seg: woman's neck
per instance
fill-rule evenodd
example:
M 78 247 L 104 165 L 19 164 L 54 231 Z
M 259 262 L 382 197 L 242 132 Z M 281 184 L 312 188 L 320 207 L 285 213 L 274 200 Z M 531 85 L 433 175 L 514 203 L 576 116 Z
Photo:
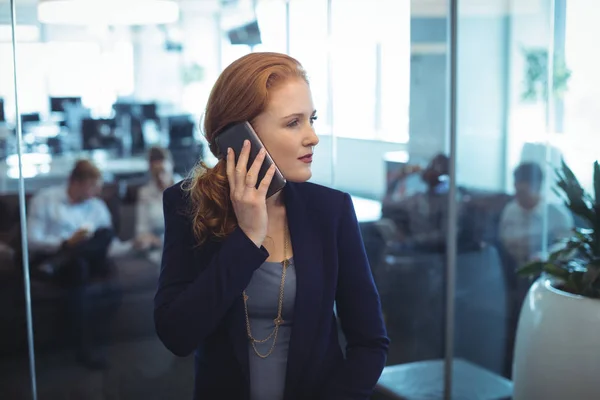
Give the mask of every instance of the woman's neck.
M 283 196 L 283 192 L 279 190 L 279 192 L 273 195 L 266 200 L 267 208 L 267 210 L 275 210 L 280 208 L 284 206 Z

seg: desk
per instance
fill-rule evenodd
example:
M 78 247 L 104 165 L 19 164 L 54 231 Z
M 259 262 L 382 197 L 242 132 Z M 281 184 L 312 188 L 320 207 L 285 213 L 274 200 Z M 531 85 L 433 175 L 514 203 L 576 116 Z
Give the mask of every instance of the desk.
M 444 392 L 444 360 L 432 360 L 386 367 L 377 385 L 376 392 L 382 394 L 385 399 L 406 400 L 419 400 L 442 399 Z M 465 360 L 456 358 L 453 362 L 453 371 L 452 398 L 468 400 L 507 400 L 511 398 L 513 387 L 512 382 Z
M 96 164 L 103 174 L 105 181 L 109 182 L 145 175 L 148 171 L 148 166 L 146 158 L 142 156 L 122 158 L 116 158 L 100 153 L 92 155 L 88 154 L 72 154 L 57 156 L 51 156 L 47 154 L 23 154 L 23 175 L 25 179 L 25 189 L 28 193 L 45 187 L 66 182 L 76 161 L 82 158 L 89 158 Z M 0 163 L 0 193 L 17 193 L 19 186 L 19 180 L 18 159 L 16 155 L 12 155 Z
M 354 206 L 358 221 L 361 222 L 370 222 L 379 220 L 381 217 L 381 202 L 379 201 L 364 198 L 355 196 L 351 196 L 352 201 Z

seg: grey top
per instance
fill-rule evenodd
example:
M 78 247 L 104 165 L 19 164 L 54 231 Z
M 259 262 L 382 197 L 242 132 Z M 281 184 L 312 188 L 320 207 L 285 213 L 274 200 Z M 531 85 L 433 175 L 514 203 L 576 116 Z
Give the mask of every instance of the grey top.
M 296 293 L 296 278 L 294 261 L 292 257 L 287 270 L 284 291 L 282 317 L 284 322 L 279 329 L 275 346 L 272 353 L 265 359 L 259 357 L 255 352 L 250 342 L 248 343 L 250 376 L 250 400 L 283 400 L 289 343 L 293 321 L 293 315 Z M 254 272 L 251 281 L 246 289 L 248 310 L 252 335 L 258 340 L 262 340 L 268 337 L 274 328 L 274 320 L 277 316 L 279 293 L 282 274 L 282 265 L 278 262 L 266 262 Z M 273 342 L 271 338 L 264 343 L 257 343 L 256 347 L 260 354 L 267 354 Z

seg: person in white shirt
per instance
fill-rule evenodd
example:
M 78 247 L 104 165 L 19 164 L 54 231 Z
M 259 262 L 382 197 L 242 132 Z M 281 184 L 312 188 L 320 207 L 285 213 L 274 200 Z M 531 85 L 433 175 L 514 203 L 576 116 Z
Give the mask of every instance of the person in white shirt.
M 106 368 L 106 361 L 102 354 L 96 351 L 96 341 L 108 325 L 108 319 L 115 311 L 120 299 L 119 291 L 110 284 L 111 268 L 108 252 L 114 238 L 111 216 L 106 204 L 97 197 L 101 192 L 102 184 L 101 173 L 95 165 L 87 160 L 80 160 L 75 165 L 71 173 L 67 184 L 40 190 L 32 199 L 28 208 L 28 240 L 34 271 L 39 272 L 68 291 L 70 314 L 73 318 L 74 335 L 79 360 L 90 368 Z M 88 289 L 92 282 L 107 282 L 94 291 L 94 298 Z M 108 313 L 106 307 L 96 313 L 96 305 L 102 302 L 113 306 Z
M 500 223 L 500 237 L 504 247 L 518 267 L 539 257 L 542 251 L 545 237 L 547 238 L 547 247 L 559 245 L 561 241 L 569 236 L 574 226 L 573 218 L 569 211 L 563 206 L 558 204 L 546 204 L 547 210 L 547 236 L 544 230 L 543 221 L 545 217 L 544 203 L 542 195 L 543 172 L 540 166 L 534 163 L 523 163 L 514 171 L 515 199 L 508 203 L 502 213 Z
M 164 222 L 162 196 L 164 190 L 182 179 L 173 172 L 174 166 L 171 153 L 166 149 L 159 147 L 154 147 L 149 150 L 148 159 L 151 179 L 147 184 L 140 188 L 136 208 L 136 237 L 134 244 L 137 249 L 147 251 L 150 258 L 156 260 L 160 259 L 160 250 L 162 249 L 164 230 Z

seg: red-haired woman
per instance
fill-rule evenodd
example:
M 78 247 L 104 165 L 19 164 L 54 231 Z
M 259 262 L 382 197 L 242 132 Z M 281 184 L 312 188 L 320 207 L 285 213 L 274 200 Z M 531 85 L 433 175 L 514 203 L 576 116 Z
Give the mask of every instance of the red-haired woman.
M 209 97 L 204 122 L 204 133 L 214 155 L 219 155 L 215 139 L 224 129 L 234 123 L 249 121 L 288 183 L 283 190 L 267 199 L 266 194 L 274 172 L 272 167 L 257 187 L 257 176 L 265 156 L 263 152 L 248 166 L 249 143 L 241 150 L 237 164 L 232 149 L 211 169 L 202 164 L 191 177 L 164 191 L 164 207 L 166 226 L 163 259 L 155 305 L 155 321 L 158 336 L 173 353 L 184 356 L 196 351 L 195 399 L 303 400 L 368 399 L 384 367 L 388 345 L 379 298 L 365 253 L 350 195 L 309 182 L 313 150 L 319 140 L 313 128 L 316 115 L 306 74 L 300 64 L 290 56 L 274 53 L 253 53 L 236 60 L 222 72 Z M 347 342 L 345 356 L 340 346 L 334 304 Z

